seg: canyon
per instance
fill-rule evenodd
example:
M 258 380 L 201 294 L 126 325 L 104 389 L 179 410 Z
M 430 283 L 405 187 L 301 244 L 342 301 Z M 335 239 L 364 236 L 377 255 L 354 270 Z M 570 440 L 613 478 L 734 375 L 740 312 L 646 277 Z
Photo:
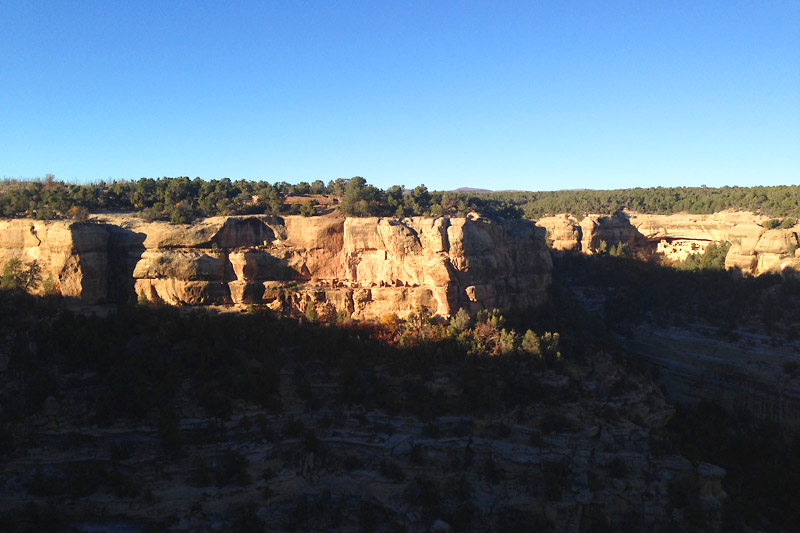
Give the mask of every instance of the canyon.
M 745 410 L 760 420 L 772 422 L 795 434 L 800 430 L 800 381 L 794 369 L 800 345 L 796 338 L 764 333 L 773 325 L 746 321 L 726 334 L 702 321 L 668 324 L 643 317 L 636 317 L 637 322 L 620 340 L 636 361 L 648 365 L 656 382 L 662 386 L 669 399 L 689 406 L 704 401 L 723 406 L 732 411 Z M 538 219 L 537 224 L 547 229 L 551 249 L 592 255 L 609 250 L 622 242 L 633 252 L 663 263 L 683 262 L 690 254 L 702 254 L 711 243 L 730 244 L 725 260 L 725 269 L 747 276 L 779 274 L 785 279 L 797 279 L 800 268 L 798 253 L 799 225 L 786 228 L 770 228 L 767 217 L 748 212 L 726 211 L 708 215 L 680 213 L 668 215 L 626 213 L 616 216 L 588 215 L 581 220 L 566 214 Z M 570 279 L 568 284 L 578 299 L 601 313 L 609 291 L 607 287 L 581 287 L 579 282 Z
M 234 387 L 242 389 L 246 372 L 257 373 L 255 390 L 270 390 L 263 404 L 216 392 L 226 372 L 199 375 L 171 384 L 171 411 L 144 410 L 137 422 L 98 419 L 105 397 L 127 406 L 140 374 L 119 379 L 73 370 L 48 377 L 51 388 L 32 395 L 11 369 L 48 351 L 68 369 L 72 355 L 8 323 L 0 341 L 4 397 L 17 399 L 8 412 L 26 412 L 25 431 L 8 429 L 17 450 L 9 457 L 0 508 L 8 510 L 59 495 L 61 516 L 84 517 L 86 527 L 139 527 L 144 521 L 187 531 L 211 520 L 219 531 L 231 528 L 246 512 L 264 523 L 312 529 L 388 517 L 412 531 L 482 528 L 500 527 L 508 521 L 545 524 L 560 532 L 631 522 L 642 529 L 692 529 L 699 517 L 710 530 L 722 529 L 725 469 L 680 455 L 661 441 L 675 411 L 671 403 L 713 402 L 732 411 L 745 410 L 794 434 L 800 429 L 800 381 L 795 365 L 800 342 L 764 334 L 750 323 L 728 338 L 706 323 L 660 323 L 651 316 L 638 318 L 610 353 L 599 352 L 586 359 L 529 362 L 524 358 L 442 358 L 440 348 L 410 361 L 408 352 L 363 348 L 365 356 L 354 359 L 333 327 L 312 332 L 330 340 L 300 340 L 308 336 L 258 314 L 238 313 L 227 318 L 260 320 L 258 332 L 279 328 L 264 340 L 235 330 L 183 337 L 151 323 L 93 355 L 131 353 L 134 361 L 163 351 L 166 360 L 206 364 L 221 346 L 220 360 L 243 364 Z M 729 212 L 705 215 L 556 216 L 535 221 L 470 217 L 346 218 L 339 216 L 231 216 L 207 218 L 190 225 L 150 222 L 125 214 L 95 214 L 91 222 L 0 220 L 0 267 L 13 258 L 40 265 L 42 278 L 66 301 L 93 309 L 102 303 L 161 302 L 180 307 L 267 308 L 294 316 L 345 317 L 366 321 L 423 312 L 446 319 L 460 310 L 546 308 L 559 266 L 572 259 L 597 260 L 584 255 L 551 253 L 551 249 L 597 255 L 620 242 L 670 263 L 702 251 L 711 243 L 732 243 L 724 264 L 747 276 L 795 270 L 798 227 L 769 230 L 766 218 L 748 213 Z M 558 282 L 598 321 L 612 289 L 563 276 Z M 199 330 L 211 330 L 220 318 L 152 307 L 179 330 L 198 320 L 208 320 Z M 83 493 L 67 486 L 77 467 L 86 470 Z M 696 498 L 697 505 L 678 507 L 681 490 Z M 128 306 L 119 313 L 146 313 L 142 306 Z M 54 312 L 44 323 L 58 324 L 63 317 Z M 171 439 L 178 439 L 180 452 L 169 451 Z M 470 505 L 460 504 L 466 489 Z
M 342 317 L 372 321 L 391 315 L 404 317 L 421 310 L 447 319 L 461 307 L 473 313 L 481 309 L 522 310 L 541 306 L 548 298 L 553 266 L 544 232 L 553 250 L 598 254 L 601 249 L 623 243 L 667 261 L 681 261 L 691 253 L 700 253 L 711 243 L 732 243 L 724 264 L 747 275 L 794 272 L 800 261 L 796 255 L 798 227 L 767 230 L 765 216 L 733 211 L 706 215 L 663 215 L 587 216 L 580 221 L 566 214 L 537 220 L 466 218 L 345 218 L 336 214 L 316 217 L 233 216 L 208 218 L 188 226 L 146 221 L 126 214 L 100 214 L 91 222 L 0 220 L 0 266 L 14 256 L 25 263 L 36 261 L 59 294 L 81 304 L 119 303 L 135 299 L 181 306 L 211 306 L 242 309 L 249 305 L 265 306 L 284 314 L 300 316 L 310 311 L 327 321 Z M 688 403 L 708 399 L 732 409 L 746 407 L 761 419 L 775 422 L 792 431 L 800 430 L 800 394 L 797 380 L 782 369 L 800 350 L 798 342 L 786 338 L 782 349 L 767 348 L 769 337 L 731 343 L 700 323 L 688 328 L 643 325 L 625 345 L 631 354 L 659 369 L 658 380 L 672 400 Z M 750 339 L 754 334 L 741 331 L 742 338 Z

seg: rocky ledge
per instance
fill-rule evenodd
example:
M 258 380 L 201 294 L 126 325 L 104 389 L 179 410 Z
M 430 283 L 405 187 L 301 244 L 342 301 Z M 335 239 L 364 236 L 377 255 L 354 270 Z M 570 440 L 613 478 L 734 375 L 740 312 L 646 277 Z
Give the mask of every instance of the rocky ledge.
M 695 404 L 702 401 L 711 402 L 733 411 L 747 410 L 760 420 L 776 423 L 793 434 L 800 434 L 800 382 L 796 367 L 800 343 L 791 340 L 779 341 L 775 338 L 739 330 L 735 340 L 721 338 L 712 328 L 698 324 L 685 327 L 666 327 L 662 325 L 644 324 L 632 330 L 623 343 L 631 354 L 651 365 L 657 382 L 663 386 L 669 399 L 686 404 Z

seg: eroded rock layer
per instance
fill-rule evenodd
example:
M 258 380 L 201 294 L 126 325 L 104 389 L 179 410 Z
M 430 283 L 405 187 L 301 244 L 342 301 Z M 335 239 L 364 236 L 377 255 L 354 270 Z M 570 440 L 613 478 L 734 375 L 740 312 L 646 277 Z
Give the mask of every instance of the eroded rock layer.
M 589 215 L 580 220 L 566 214 L 538 219 L 537 224 L 546 229 L 551 247 L 557 250 L 572 250 L 592 254 L 623 242 L 634 249 L 644 249 L 670 261 L 684 261 L 690 254 L 703 253 L 711 242 L 731 244 L 725 262 L 726 268 L 739 270 L 746 274 L 757 275 L 768 273 L 800 271 L 800 257 L 798 253 L 798 237 L 800 226 L 780 229 L 768 229 L 766 225 L 767 217 L 746 212 L 729 211 L 706 215 L 689 214 L 653 215 L 627 213 L 622 216 Z
M 173 225 L 162 222 L 146 223 L 132 217 L 113 216 L 98 224 L 75 224 L 63 222 L 2 221 L 0 243 L 0 264 L 15 256 L 26 262 L 36 260 L 61 294 L 91 303 L 107 299 L 119 301 L 133 296 L 178 305 L 263 304 L 285 311 L 304 311 L 311 306 L 317 314 L 343 313 L 354 318 L 376 318 L 391 313 L 403 316 L 418 308 L 446 317 L 462 306 L 472 311 L 482 308 L 522 309 L 540 304 L 546 296 L 552 266 L 542 233 L 532 222 L 520 220 L 491 221 L 479 218 L 343 218 L 338 216 L 310 217 L 214 217 L 192 225 Z
M 106 297 L 108 282 L 108 231 L 100 225 L 22 220 L 0 220 L 0 268 L 4 267 L 13 257 L 25 264 L 36 262 L 41 269 L 41 277 L 67 297 L 81 298 L 88 301 L 98 301 Z

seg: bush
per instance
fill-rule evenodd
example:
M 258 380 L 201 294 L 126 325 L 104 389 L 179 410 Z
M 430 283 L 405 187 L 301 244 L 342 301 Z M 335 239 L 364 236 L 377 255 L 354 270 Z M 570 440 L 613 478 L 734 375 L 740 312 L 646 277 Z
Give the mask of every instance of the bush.
M 74 221 L 84 223 L 89 220 L 90 212 L 86 207 L 82 206 L 74 206 L 68 210 L 68 213 Z
M 148 222 L 152 222 L 165 219 L 164 213 L 157 209 L 152 207 L 149 207 L 142 210 L 139 214 L 143 221 Z
M 466 330 L 470 328 L 471 322 L 471 318 L 468 312 L 462 307 L 457 312 L 451 319 L 449 324 L 451 332 L 459 333 Z
M 786 217 L 784 218 L 774 218 L 766 221 L 762 226 L 766 229 L 773 229 L 778 228 L 783 229 L 787 229 L 791 228 L 797 224 L 797 219 L 792 217 Z
M 0 289 L 29 291 L 34 288 L 42 281 L 41 268 L 35 260 L 24 266 L 20 259 L 16 258 L 11 258 L 4 267 L 0 279 Z
M 523 338 L 521 345 L 521 349 L 525 352 L 531 355 L 541 355 L 541 349 L 539 337 L 531 330 L 527 330 Z
M 310 217 L 316 214 L 315 206 L 319 203 L 315 200 L 310 201 L 312 202 L 305 203 L 300 206 L 300 214 L 305 217 Z
M 732 243 L 710 243 L 703 254 L 693 254 L 688 256 L 683 262 L 676 263 L 672 266 L 679 270 L 725 270 L 725 260 Z
M 310 322 L 317 322 L 318 318 L 318 315 L 313 301 L 308 300 L 305 307 L 305 315 L 306 319 Z

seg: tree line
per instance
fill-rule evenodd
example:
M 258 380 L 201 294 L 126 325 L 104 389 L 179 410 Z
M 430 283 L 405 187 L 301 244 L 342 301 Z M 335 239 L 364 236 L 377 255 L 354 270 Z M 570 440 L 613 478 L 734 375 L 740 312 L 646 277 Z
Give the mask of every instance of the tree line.
M 311 216 L 317 213 L 313 203 L 286 203 L 289 196 L 328 195 L 337 199 L 337 209 L 347 216 L 463 216 L 471 210 L 490 216 L 537 219 L 543 216 L 567 212 L 580 217 L 590 213 L 612 214 L 625 210 L 655 214 L 682 212 L 707 214 L 729 209 L 746 210 L 782 219 L 786 217 L 800 217 L 800 186 L 742 187 L 664 187 L 609 190 L 505 191 L 484 193 L 449 191 L 430 191 L 422 184 L 410 190 L 399 184 L 385 189 L 370 185 L 363 177 L 296 183 L 222 179 L 209 181 L 184 177 L 142 178 L 136 181 L 118 180 L 85 184 L 69 184 L 48 175 L 44 178 L 30 181 L 8 180 L 0 181 L 0 216 L 7 218 L 26 217 L 40 219 L 72 218 L 85 221 L 89 212 L 106 211 L 138 212 L 146 220 L 168 220 L 174 223 L 187 223 L 198 217 L 251 214 L 300 214 Z

